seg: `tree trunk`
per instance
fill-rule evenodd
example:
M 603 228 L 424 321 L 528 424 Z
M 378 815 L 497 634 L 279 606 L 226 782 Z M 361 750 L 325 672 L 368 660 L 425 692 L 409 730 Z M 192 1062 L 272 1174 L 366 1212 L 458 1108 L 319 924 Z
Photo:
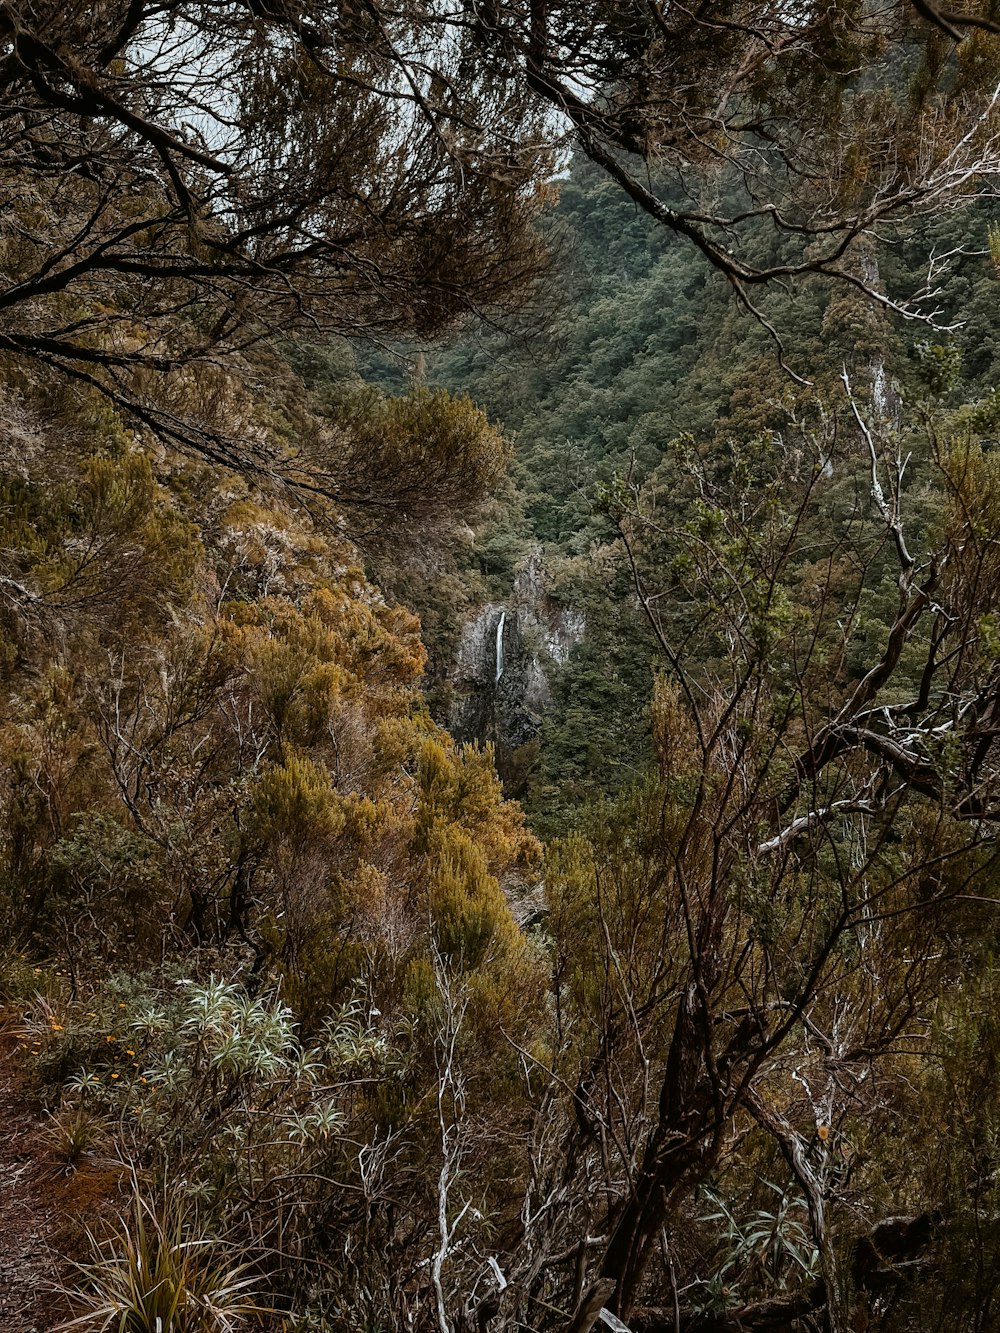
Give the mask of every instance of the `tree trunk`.
M 601 1268 L 601 1276 L 615 1281 L 615 1291 L 607 1306 L 626 1320 L 639 1290 L 652 1246 L 681 1193 L 687 1193 L 710 1168 L 714 1160 L 714 1142 L 718 1116 L 706 1055 L 706 1029 L 696 988 L 692 982 L 679 1008 L 660 1095 L 657 1123 L 647 1142 L 640 1172 L 621 1210 L 610 1222 L 610 1237 Z

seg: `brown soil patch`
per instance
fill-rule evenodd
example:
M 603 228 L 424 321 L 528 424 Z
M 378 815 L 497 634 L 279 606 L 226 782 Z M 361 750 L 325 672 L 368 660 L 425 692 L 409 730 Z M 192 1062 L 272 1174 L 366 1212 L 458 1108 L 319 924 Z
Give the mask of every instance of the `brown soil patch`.
M 17 1040 L 14 1024 L 0 1011 L 0 1333 L 41 1333 L 52 1329 L 70 1313 L 57 1288 L 67 1272 L 70 1259 L 80 1257 L 85 1224 L 95 1222 L 95 1213 L 116 1187 L 118 1174 L 87 1165 L 68 1173 L 47 1136 L 45 1116 L 14 1056 Z
M 12 1058 L 13 1037 L 7 1032 L 0 1032 L 0 1333 L 26 1333 L 52 1327 L 56 1297 L 53 1289 L 59 1280 L 60 1263 L 53 1245 L 56 1217 L 51 1196 L 55 1163 L 42 1135 L 41 1111 L 25 1092 Z

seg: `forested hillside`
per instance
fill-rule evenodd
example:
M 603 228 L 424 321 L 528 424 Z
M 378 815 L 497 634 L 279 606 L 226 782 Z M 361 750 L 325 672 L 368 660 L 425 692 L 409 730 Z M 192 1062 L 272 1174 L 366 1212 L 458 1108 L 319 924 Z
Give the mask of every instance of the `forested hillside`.
M 361 352 L 365 372 L 398 390 L 405 387 L 417 356 L 426 382 L 471 393 L 516 443 L 511 485 L 478 526 L 475 547 L 453 548 L 452 561 L 401 585 L 422 609 L 432 651 L 431 677 L 446 681 L 462 626 L 478 605 L 516 602 L 517 571 L 533 561 L 543 568 L 546 597 L 585 620 L 587 632 L 565 660 L 543 659 L 550 689 L 534 719 L 532 739 L 505 736 L 506 717 L 473 711 L 471 732 L 497 741 L 503 775 L 547 834 L 562 831 L 588 801 L 628 788 L 651 762 L 649 702 L 659 649 L 634 595 L 633 577 L 607 506 L 609 487 L 661 489 L 692 449 L 700 456 L 757 454 L 777 437 L 800 462 L 802 448 L 825 451 L 816 422 L 842 405 L 845 367 L 858 393 L 892 432 L 922 422 L 928 412 L 987 399 L 994 388 L 997 278 L 990 247 L 995 206 L 990 198 L 913 226 L 892 244 L 874 247 L 869 261 L 891 293 L 918 290 L 930 255 L 942 256 L 934 300 L 941 317 L 937 328 L 894 318 L 853 291 L 834 291 L 814 280 L 767 293 L 763 307 L 785 344 L 797 379 L 781 368 L 769 331 L 731 300 L 727 282 L 678 239 L 665 236 L 584 159 L 576 158 L 559 184 L 559 203 L 547 221 L 564 257 L 564 297 L 542 337 L 502 336 L 480 326 L 472 337 L 423 354 L 404 344 L 393 359 Z M 847 453 L 838 464 L 841 487 L 867 488 L 867 458 Z M 449 718 L 448 695 L 431 689 L 437 714 Z
M 1000 401 L 997 397 L 1000 15 L 985 1 L 950 13 L 921 1 L 686 7 L 656 0 L 425 4 L 114 0 L 99 4 L 0 2 L 0 1118 L 4 1117 L 0 1333 L 61 1327 L 122 1333 L 513 1333 L 988 1330 L 1000 1326 L 1000 1036 L 995 998 L 1000 937 Z

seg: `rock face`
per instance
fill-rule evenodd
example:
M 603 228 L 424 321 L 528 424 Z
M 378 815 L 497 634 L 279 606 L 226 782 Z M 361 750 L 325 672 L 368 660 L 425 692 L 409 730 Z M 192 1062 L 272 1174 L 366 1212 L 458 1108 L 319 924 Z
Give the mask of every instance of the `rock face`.
M 532 551 L 516 572 L 511 599 L 504 603 L 486 603 L 466 623 L 455 660 L 446 674 L 451 687 L 450 730 L 460 740 L 494 741 L 500 760 L 532 739 L 551 700 L 551 679 L 554 669 L 566 663 L 574 646 L 583 639 L 587 625 L 582 611 L 559 604 L 548 593 L 540 548 Z

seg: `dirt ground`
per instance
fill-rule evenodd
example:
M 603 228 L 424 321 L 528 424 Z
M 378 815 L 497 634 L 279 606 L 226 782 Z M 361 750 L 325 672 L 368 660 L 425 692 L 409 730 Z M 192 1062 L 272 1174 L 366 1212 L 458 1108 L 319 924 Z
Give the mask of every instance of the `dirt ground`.
M 14 1038 L 10 1030 L 0 1032 L 0 1333 L 24 1333 L 51 1328 L 57 1320 L 55 1287 L 59 1280 L 60 1264 L 53 1244 L 56 1229 L 54 1175 L 57 1169 L 50 1147 L 45 1143 L 41 1111 L 25 1092 L 13 1059 Z
M 16 1020 L 0 1011 L 0 1333 L 48 1333 L 71 1314 L 58 1288 L 71 1269 L 67 1257 L 80 1258 L 85 1224 L 94 1222 L 96 1216 L 118 1177 L 96 1164 L 83 1164 L 79 1170 L 68 1171 L 47 1134 L 47 1120 L 15 1058 L 17 1042 Z

